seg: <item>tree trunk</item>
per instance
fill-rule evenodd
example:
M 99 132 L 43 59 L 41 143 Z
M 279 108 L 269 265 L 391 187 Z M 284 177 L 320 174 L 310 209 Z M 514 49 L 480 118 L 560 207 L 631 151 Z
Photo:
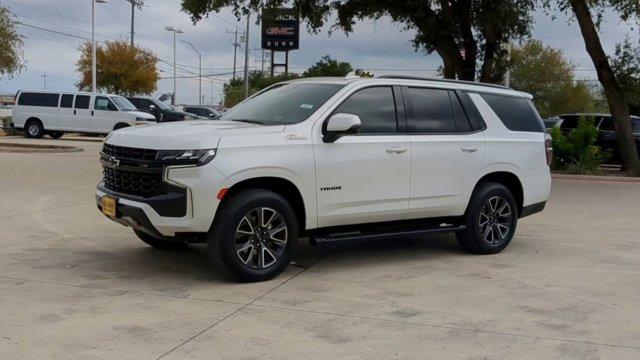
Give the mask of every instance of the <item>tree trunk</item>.
M 632 130 L 628 103 L 625 95 L 622 91 L 610 65 L 609 61 L 600 41 L 596 28 L 585 0 L 569 0 L 581 30 L 587 51 L 597 71 L 598 78 L 604 89 L 611 113 L 614 120 L 614 126 L 619 149 L 623 164 L 623 169 L 636 171 L 640 171 L 640 162 Z

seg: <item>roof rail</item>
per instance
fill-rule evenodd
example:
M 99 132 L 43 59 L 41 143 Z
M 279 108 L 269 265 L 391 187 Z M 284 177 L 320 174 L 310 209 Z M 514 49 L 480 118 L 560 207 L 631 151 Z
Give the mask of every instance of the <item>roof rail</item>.
M 456 83 L 481 86 L 497 88 L 501 89 L 512 90 L 512 89 L 506 86 L 494 84 L 476 82 L 472 81 L 458 80 L 447 79 L 426 77 L 415 76 L 399 75 L 383 75 L 379 76 L 376 76 L 376 78 L 400 79 L 409 80 L 422 80 L 438 82 Z

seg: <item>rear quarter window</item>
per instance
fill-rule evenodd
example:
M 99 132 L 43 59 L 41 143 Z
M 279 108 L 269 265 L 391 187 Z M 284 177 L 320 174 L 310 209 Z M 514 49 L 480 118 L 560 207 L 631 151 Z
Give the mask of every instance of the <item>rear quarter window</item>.
M 20 94 L 18 101 L 18 105 L 29 106 L 55 107 L 58 107 L 59 94 L 51 93 L 41 93 L 29 92 L 25 92 Z
M 486 101 L 507 128 L 512 131 L 537 132 L 544 132 L 544 127 L 540 118 L 530 101 L 528 99 L 506 96 L 490 94 L 481 94 L 482 98 Z

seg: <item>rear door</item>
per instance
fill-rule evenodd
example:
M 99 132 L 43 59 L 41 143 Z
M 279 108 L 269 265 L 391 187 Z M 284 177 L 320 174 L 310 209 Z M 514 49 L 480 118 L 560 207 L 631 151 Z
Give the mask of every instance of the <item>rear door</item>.
M 91 112 L 90 108 L 91 96 L 89 95 L 75 95 L 74 106 L 73 130 L 85 132 L 91 132 L 91 123 L 90 125 Z
M 407 130 L 410 135 L 412 152 L 409 211 L 408 218 L 422 218 L 461 215 L 465 209 L 483 163 L 485 150 L 485 138 L 482 129 L 474 128 L 459 97 L 468 95 L 447 89 L 418 87 L 403 87 L 403 91 L 407 113 Z
M 62 94 L 61 96 L 59 109 L 58 112 L 58 121 L 60 130 L 72 130 L 74 125 L 73 123 L 75 115 L 75 111 L 73 108 L 74 94 Z
M 92 132 L 98 132 L 107 133 L 113 130 L 117 113 L 117 109 L 111 100 L 106 96 L 96 95 L 98 96 L 94 96 L 93 107 L 91 114 L 91 128 Z

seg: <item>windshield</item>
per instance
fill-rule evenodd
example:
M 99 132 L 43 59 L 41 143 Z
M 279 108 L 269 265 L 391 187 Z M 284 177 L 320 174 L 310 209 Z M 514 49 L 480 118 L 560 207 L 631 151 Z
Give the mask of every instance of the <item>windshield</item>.
M 163 110 L 173 110 L 170 106 L 161 101 L 157 100 L 159 101 L 153 101 L 154 104 L 158 107 Z
M 248 100 L 227 111 L 220 120 L 242 121 L 265 125 L 285 125 L 298 123 L 305 120 L 338 91 L 344 86 L 337 84 L 305 83 L 291 83 L 275 87 Z
M 121 111 L 134 111 L 138 109 L 130 102 L 130 101 L 123 97 L 119 96 L 112 96 L 111 99 Z

